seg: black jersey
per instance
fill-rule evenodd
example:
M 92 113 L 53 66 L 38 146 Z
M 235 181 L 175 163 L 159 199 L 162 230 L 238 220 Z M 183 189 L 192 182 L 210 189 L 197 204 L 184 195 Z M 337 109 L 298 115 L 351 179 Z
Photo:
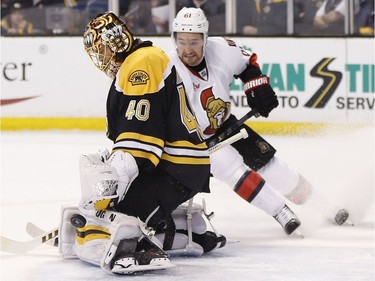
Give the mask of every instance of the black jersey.
M 157 167 L 162 169 L 192 190 L 208 192 L 210 171 L 208 150 L 204 142 L 202 141 L 195 117 L 191 110 L 185 94 L 185 88 L 174 67 L 170 63 L 169 57 L 157 46 L 146 46 L 138 49 L 127 57 L 118 72 L 114 81 L 111 86 L 107 100 L 107 136 L 115 143 L 113 150 L 123 150 L 133 155 L 136 160 L 140 173 L 149 172 Z

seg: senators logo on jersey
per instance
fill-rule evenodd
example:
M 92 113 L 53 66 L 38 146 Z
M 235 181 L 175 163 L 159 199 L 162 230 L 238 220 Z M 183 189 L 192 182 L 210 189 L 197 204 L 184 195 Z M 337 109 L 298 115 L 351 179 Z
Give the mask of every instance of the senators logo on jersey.
M 205 134 L 214 134 L 216 131 L 222 124 L 225 120 L 230 110 L 230 102 L 225 102 L 219 98 L 215 98 L 212 91 L 212 86 L 210 88 L 203 90 L 201 94 L 201 103 L 206 112 L 208 118 L 210 122 L 210 124 L 204 131 Z

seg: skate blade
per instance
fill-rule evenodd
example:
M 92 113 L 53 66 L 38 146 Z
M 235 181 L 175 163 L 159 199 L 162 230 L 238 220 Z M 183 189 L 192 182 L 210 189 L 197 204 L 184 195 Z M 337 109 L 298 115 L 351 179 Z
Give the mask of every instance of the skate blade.
M 349 218 L 342 224 L 344 225 L 355 226 L 355 225 L 351 219 Z
M 145 265 L 134 265 L 127 268 L 114 268 L 110 271 L 115 274 L 126 275 L 138 274 L 143 272 L 155 270 L 160 270 L 175 267 L 176 265 L 172 263 L 162 263 L 164 264 L 159 264 L 151 265 L 153 264 Z
M 203 254 L 203 250 L 193 249 L 194 248 L 190 249 L 185 248 L 183 249 L 177 249 L 164 251 L 168 254 L 173 257 L 180 257 L 178 256 L 187 257 L 197 257 L 202 255 Z
M 295 230 L 295 231 L 290 234 L 301 239 L 304 239 L 305 238 L 301 231 L 298 229 Z

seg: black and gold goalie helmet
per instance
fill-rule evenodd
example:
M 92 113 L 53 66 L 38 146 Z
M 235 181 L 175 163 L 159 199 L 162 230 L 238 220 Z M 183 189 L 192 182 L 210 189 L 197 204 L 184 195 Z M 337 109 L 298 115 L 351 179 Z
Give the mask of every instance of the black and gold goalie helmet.
M 112 12 L 106 12 L 106 13 L 98 15 L 87 24 L 85 31 L 83 35 L 84 39 L 84 48 L 95 65 L 113 79 L 115 78 L 117 72 L 125 58 L 127 53 L 131 51 L 133 47 L 134 39 L 133 35 L 127 27 L 124 21 L 119 18 Z

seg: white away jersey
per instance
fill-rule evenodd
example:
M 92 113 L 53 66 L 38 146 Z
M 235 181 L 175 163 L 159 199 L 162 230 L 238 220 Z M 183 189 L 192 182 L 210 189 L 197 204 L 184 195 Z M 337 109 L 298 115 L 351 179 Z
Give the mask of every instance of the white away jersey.
M 213 135 L 230 114 L 230 86 L 234 75 L 239 75 L 245 70 L 248 64 L 251 64 L 251 59 L 256 60 L 255 54 L 251 53 L 236 45 L 233 41 L 225 39 L 221 37 L 212 37 L 208 39 L 205 51 L 206 69 L 198 73 L 188 67 L 180 60 L 176 50 L 169 54 L 171 61 L 175 66 L 178 74 L 182 79 L 186 88 L 186 92 L 200 128 L 204 135 L 204 139 Z

